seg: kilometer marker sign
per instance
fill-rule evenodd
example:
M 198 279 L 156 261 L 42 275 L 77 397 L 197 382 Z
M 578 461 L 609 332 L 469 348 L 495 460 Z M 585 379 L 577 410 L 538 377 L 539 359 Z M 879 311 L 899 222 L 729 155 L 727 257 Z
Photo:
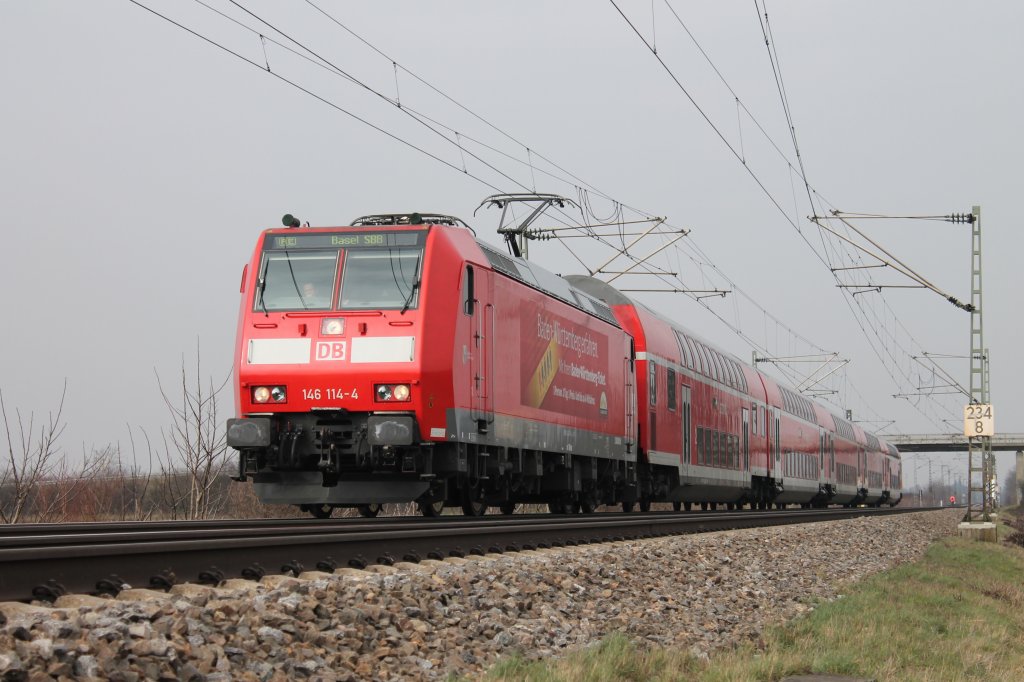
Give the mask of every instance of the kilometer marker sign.
M 994 436 L 994 413 L 992 404 L 971 404 L 964 407 L 964 436 L 970 438 L 975 437 Z

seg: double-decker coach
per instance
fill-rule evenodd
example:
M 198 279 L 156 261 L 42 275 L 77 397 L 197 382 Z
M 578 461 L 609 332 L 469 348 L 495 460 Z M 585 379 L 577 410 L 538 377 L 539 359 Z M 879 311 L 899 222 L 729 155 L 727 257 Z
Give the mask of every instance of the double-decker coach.
M 640 506 L 647 509 L 651 502 L 671 502 L 677 508 L 698 503 L 705 509 L 723 504 L 730 509 L 745 504 L 766 510 L 770 505 L 824 506 L 828 504 L 894 504 L 899 501 L 899 455 L 894 447 L 717 348 L 689 330 L 625 296 L 606 283 L 590 277 L 570 276 L 569 281 L 610 305 L 623 328 L 634 336 L 637 350 Z

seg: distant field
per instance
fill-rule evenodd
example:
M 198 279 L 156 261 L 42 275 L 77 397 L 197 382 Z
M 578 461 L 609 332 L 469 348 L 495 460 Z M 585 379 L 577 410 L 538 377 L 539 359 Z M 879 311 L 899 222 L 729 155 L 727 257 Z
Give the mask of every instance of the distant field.
M 921 561 L 881 573 L 852 586 L 844 598 L 820 605 L 805 618 L 767 632 L 761 646 L 745 645 L 702 662 L 690 654 L 658 649 L 643 651 L 622 635 L 608 638 L 597 647 L 550 662 L 529 662 L 519 658 L 506 659 L 490 670 L 490 680 L 536 682 L 601 682 L 617 680 L 691 680 L 707 682 L 775 681 L 792 674 L 829 673 L 868 677 L 887 682 L 998 681 L 1020 679 L 1024 668 L 1024 550 L 1024 518 L 1017 509 L 1004 514 L 1004 518 L 1019 525 L 1018 545 L 1004 541 L 1015 532 L 1005 525 L 999 530 L 1003 543 L 987 545 L 950 537 L 932 546 Z

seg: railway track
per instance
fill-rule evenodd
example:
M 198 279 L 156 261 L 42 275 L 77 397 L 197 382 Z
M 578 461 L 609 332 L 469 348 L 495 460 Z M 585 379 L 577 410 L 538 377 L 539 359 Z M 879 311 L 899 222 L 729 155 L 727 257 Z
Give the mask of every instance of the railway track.
M 370 565 L 539 548 L 743 528 L 826 521 L 873 515 L 925 511 L 921 508 L 845 509 L 679 513 L 612 513 L 554 516 L 548 514 L 474 517 L 268 520 L 17 525 L 0 527 L 0 601 L 52 600 L 64 593 L 114 594 L 127 587 L 165 589 L 177 583 L 216 584 L 225 579 L 239 577 L 257 580 L 266 574 L 282 573 L 295 575 L 308 570 L 330 571 L 345 566 L 360 568 Z

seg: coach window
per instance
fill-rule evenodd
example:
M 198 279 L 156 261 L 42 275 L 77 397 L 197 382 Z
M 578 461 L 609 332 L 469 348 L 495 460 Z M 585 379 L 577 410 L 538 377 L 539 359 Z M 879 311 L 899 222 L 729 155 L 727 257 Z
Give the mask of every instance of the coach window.
M 667 409 L 674 412 L 676 409 L 676 373 L 674 369 L 668 367 L 667 372 L 667 380 L 666 384 L 667 392 Z
M 657 366 L 649 360 L 647 360 L 647 387 L 649 388 L 650 398 L 650 408 L 656 406 L 657 402 Z
M 713 379 L 716 379 L 716 367 L 715 367 L 711 350 L 705 345 L 701 344 L 700 346 L 704 353 L 707 366 L 707 376 Z
M 650 399 L 650 407 L 653 408 L 657 403 L 657 366 L 655 365 L 653 360 L 647 360 L 647 389 Z
M 711 349 L 709 351 L 713 365 L 713 370 L 714 378 L 718 381 L 724 383 L 725 378 L 722 370 L 718 352 Z
M 738 363 L 734 360 L 730 360 L 732 365 L 736 384 L 736 388 L 739 390 L 745 390 L 743 384 L 743 377 L 742 370 Z
M 685 339 L 690 351 L 690 355 L 692 359 L 692 368 L 697 371 L 700 371 L 700 360 L 698 357 L 696 347 L 693 341 L 687 336 Z
M 712 431 L 712 466 L 719 466 L 721 462 L 721 453 L 720 448 L 721 444 L 720 439 L 720 435 L 718 431 Z
M 705 355 L 707 364 L 707 376 L 713 379 L 717 379 L 717 369 L 715 365 L 711 349 L 704 345 L 702 345 Z

